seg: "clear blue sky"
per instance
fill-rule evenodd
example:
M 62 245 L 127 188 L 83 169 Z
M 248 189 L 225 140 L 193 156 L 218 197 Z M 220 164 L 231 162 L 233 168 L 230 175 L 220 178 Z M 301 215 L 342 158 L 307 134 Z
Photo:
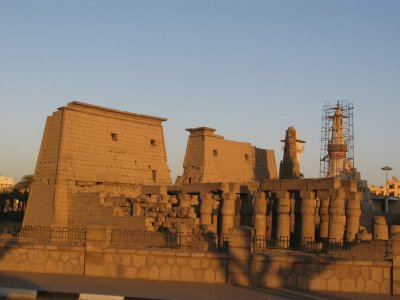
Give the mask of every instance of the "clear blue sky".
M 14 1 L 0 0 L 0 93 L 1 115 L 0 174 L 19 178 L 24 174 L 33 173 L 47 115 L 73 99 L 132 112 L 166 117 L 165 130 L 168 160 L 173 176 L 180 174 L 188 135 L 185 128 L 205 125 L 216 128 L 218 133 L 229 139 L 249 142 L 256 146 L 276 150 L 277 166 L 282 157 L 280 141 L 288 127 L 294 125 L 302 139 L 307 141 L 300 166 L 306 177 L 318 177 L 319 171 L 321 112 L 324 102 L 345 99 L 354 102 L 355 142 L 355 164 L 369 184 L 383 184 L 385 174 L 379 168 L 387 164 L 394 168 L 390 175 L 400 175 L 400 127 L 399 123 L 400 101 L 400 0 L 278 1 L 89 1 Z

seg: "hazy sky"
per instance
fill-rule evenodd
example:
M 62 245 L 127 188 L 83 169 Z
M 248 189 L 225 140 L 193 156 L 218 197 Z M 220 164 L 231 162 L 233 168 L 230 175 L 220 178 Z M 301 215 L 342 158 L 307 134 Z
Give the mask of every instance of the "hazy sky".
M 0 0 L 0 93 L 1 115 L 0 174 L 19 178 L 24 174 L 33 173 L 46 118 L 59 107 L 75 100 L 118 109 L 169 118 L 164 124 L 169 167 L 174 177 L 181 173 L 188 134 L 184 128 L 199 126 L 211 126 L 227 139 L 249 142 L 258 147 L 274 149 L 278 166 L 282 157 L 281 142 L 288 127 L 294 125 L 301 139 L 307 140 L 302 158 L 301 168 L 306 177 L 319 177 L 321 113 L 325 100 L 333 103 L 341 98 L 354 102 L 355 148 L 355 165 L 370 184 L 383 184 L 385 173 L 379 169 L 387 164 L 394 168 L 390 175 L 400 175 L 400 1 L 347 1 L 296 1 L 216 1 L 100 1 L 42 1 L 14 1 Z

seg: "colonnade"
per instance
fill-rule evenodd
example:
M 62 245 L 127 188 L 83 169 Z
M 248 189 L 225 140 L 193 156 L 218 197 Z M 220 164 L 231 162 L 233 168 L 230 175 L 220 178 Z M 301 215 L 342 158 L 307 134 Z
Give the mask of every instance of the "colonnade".
M 313 241 L 318 240 L 343 241 L 341 240 L 351 241 L 355 239 L 360 227 L 361 203 L 361 192 L 346 191 L 343 186 L 317 190 L 310 190 L 306 189 L 298 190 L 254 191 L 246 195 L 235 192 L 222 192 L 217 195 L 210 192 L 204 192 L 200 195 L 199 208 L 199 226 L 219 235 L 228 235 L 229 229 L 235 227 L 239 216 L 241 222 L 250 223 L 254 227 L 256 236 L 262 236 L 267 237 L 269 231 L 272 239 L 291 238 L 291 213 L 295 215 L 294 237 L 300 242 L 304 240 Z M 190 195 L 186 194 L 181 197 L 180 207 L 190 207 Z M 291 200 L 295 196 L 295 206 L 291 207 Z M 319 214 L 319 227 L 315 220 Z M 272 230 L 268 230 L 268 224 L 272 224 Z M 248 226 L 250 224 L 239 224 Z

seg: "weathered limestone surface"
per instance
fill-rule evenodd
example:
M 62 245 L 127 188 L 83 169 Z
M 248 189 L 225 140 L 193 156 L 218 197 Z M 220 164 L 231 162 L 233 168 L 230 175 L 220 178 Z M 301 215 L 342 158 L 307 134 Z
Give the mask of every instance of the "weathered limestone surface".
M 52 116 L 48 117 L 38 158 L 32 188 L 24 221 L 24 225 L 58 226 L 71 226 L 71 221 L 76 221 L 80 214 L 70 213 L 74 193 L 83 193 L 88 190 L 93 193 L 116 195 L 122 194 L 134 196 L 139 194 L 138 185 L 171 185 L 170 172 L 167 163 L 162 124 L 166 119 L 124 112 L 77 102 L 71 102 L 67 106 L 59 108 Z M 82 212 L 80 216 L 84 218 L 86 214 Z
M 276 230 L 274 236 L 277 239 L 285 238 L 290 239 L 290 216 L 289 214 L 291 210 L 290 201 L 290 193 L 286 191 L 279 191 L 276 196 L 276 199 L 274 199 L 274 209 L 276 221 Z
M 228 267 L 229 279 L 229 283 L 242 286 L 250 286 L 251 282 L 250 265 L 253 250 L 254 230 L 253 228 L 245 226 L 237 227 L 229 229 L 230 244 L 229 253 L 229 262 Z
M 216 283 L 226 283 L 227 273 L 227 253 L 199 252 L 160 249 L 156 250 L 136 249 L 113 249 L 109 248 L 104 253 L 101 259 L 104 261 L 104 270 L 103 276 L 110 277 L 138 279 L 185 281 Z
M 300 194 L 301 199 L 300 212 L 301 221 L 300 236 L 300 241 L 307 239 L 315 240 L 315 193 L 312 191 L 301 191 Z
M 280 141 L 284 143 L 284 150 L 283 159 L 280 164 L 279 174 L 279 178 L 282 179 L 301 178 L 300 167 L 300 153 L 304 151 L 303 145 L 305 142 L 299 139 L 298 139 L 296 130 L 293 127 L 289 127 L 286 131 L 285 140 Z
M 319 233 L 319 238 L 322 240 L 327 239 L 329 235 L 329 200 L 330 202 L 329 194 L 326 190 L 325 192 L 319 192 L 318 194 L 320 201 L 319 214 L 320 218 Z
M 254 206 L 255 216 L 254 223 L 255 233 L 257 236 L 261 236 L 265 237 L 267 234 L 267 201 L 265 193 L 257 191 L 253 193 L 254 199 Z
M 0 248 L 0 270 L 30 272 L 67 274 L 73 274 L 82 275 L 84 272 L 84 260 L 85 248 L 76 246 L 40 245 L 26 244 L 24 245 L 6 245 Z
M 63 245 L 20 244 L 4 243 L 0 249 L 0 270 L 5 270 L 86 275 L 93 276 L 140 279 L 190 281 L 216 283 L 228 283 L 273 288 L 281 287 L 328 291 L 386 294 L 390 294 L 392 283 L 394 293 L 399 295 L 400 285 L 399 259 L 400 247 L 397 239 L 393 242 L 393 274 L 391 261 L 360 260 L 300 255 L 290 255 L 280 252 L 253 254 L 253 245 L 254 229 L 247 227 L 234 228 L 229 231 L 231 246 L 229 254 L 216 252 L 160 249 L 141 249 L 112 247 L 107 243 L 110 232 L 106 227 L 97 225 L 88 227 L 86 248 Z
M 190 132 L 184 162 L 184 172 L 181 178 L 176 182 L 180 185 L 185 183 L 228 182 L 238 182 L 245 183 L 259 181 L 264 179 L 277 178 L 277 172 L 274 151 L 257 148 L 248 143 L 225 140 L 222 136 L 214 134 L 215 129 L 204 127 L 186 129 Z
M 374 216 L 373 219 L 373 235 L 374 239 L 383 240 L 388 240 L 389 238 L 389 228 L 386 222 L 386 220 L 385 216 Z
M 359 231 L 360 227 L 361 205 L 361 200 L 362 196 L 360 192 L 350 192 L 346 204 L 346 220 L 345 239 L 348 241 L 353 241 L 356 237 L 356 235 Z
M 236 194 L 234 193 L 224 193 L 222 196 L 223 202 L 221 212 L 222 217 L 221 226 L 221 234 L 223 234 L 227 235 L 229 230 L 229 229 L 234 227 L 234 220 L 236 200 Z
M 328 235 L 330 239 L 335 239 L 336 241 L 340 241 L 344 239 L 344 235 L 346 219 L 345 210 L 345 192 L 343 188 L 335 189 L 330 190 L 331 198 L 329 204 L 329 231 Z
M 296 288 L 313 290 L 363 293 L 386 294 L 391 294 L 391 263 L 387 261 L 370 261 L 342 260 L 331 258 L 325 258 L 298 256 L 291 257 L 279 255 L 256 254 L 252 262 L 253 284 L 260 287 L 277 288 Z

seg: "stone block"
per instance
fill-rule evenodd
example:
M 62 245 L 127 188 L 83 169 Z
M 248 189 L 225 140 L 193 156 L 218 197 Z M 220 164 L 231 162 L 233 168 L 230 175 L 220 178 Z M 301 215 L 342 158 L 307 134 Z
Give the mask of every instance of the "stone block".
M 89 264 L 85 265 L 85 275 L 92 276 L 97 276 L 101 277 L 104 276 L 104 269 L 103 265 L 100 265 Z
M 392 275 L 393 277 L 392 281 L 393 289 L 393 294 L 396 295 L 400 295 L 400 267 L 394 266 L 396 267 L 393 267 Z
M 226 283 L 228 282 L 227 277 L 227 268 L 225 267 L 219 267 L 216 271 L 216 283 Z
M 150 268 L 149 273 L 149 277 L 147 278 L 152 279 L 160 279 L 160 268 L 158 266 L 154 265 L 153 264 Z
M 343 292 L 356 292 L 356 284 L 355 280 L 347 278 L 341 280 L 341 287 L 340 291 Z
M 184 281 L 195 281 L 194 270 L 189 266 L 184 266 L 181 270 L 181 279 Z
M 327 283 L 326 280 L 320 277 L 315 277 L 317 278 L 310 279 L 309 288 L 311 290 L 326 290 Z
M 163 280 L 170 280 L 171 278 L 171 274 L 172 268 L 168 264 L 164 264 L 164 265 L 160 267 L 160 279 Z
M 371 280 L 367 280 L 369 281 L 366 281 L 366 285 L 365 292 L 368 293 L 375 294 L 379 293 L 379 285 L 375 282 Z
M 384 224 L 376 224 L 376 222 L 373 226 L 373 235 L 374 239 L 381 240 L 388 240 L 389 238 L 388 225 Z
M 132 257 L 132 264 L 133 266 L 138 268 L 143 267 L 146 265 L 146 257 L 141 255 L 135 255 L 133 256 Z
M 370 270 L 370 279 L 378 283 L 380 283 L 383 279 L 383 269 L 379 267 L 372 267 Z
M 339 279 L 335 276 L 333 276 L 327 280 L 327 290 L 330 291 L 340 291 L 340 283 Z
M 373 216 L 373 223 L 375 224 L 384 225 L 388 224 L 386 222 L 386 217 L 384 216 Z
M 365 281 L 362 276 L 359 276 L 356 280 L 356 291 L 360 293 L 361 293 L 365 292 Z
M 398 237 L 400 233 L 400 225 L 391 225 L 389 226 L 390 230 L 389 228 L 390 234 L 390 235 L 391 240 L 393 236 L 394 237 L 397 233 Z
M 215 271 L 209 268 L 204 271 L 204 281 L 207 282 L 211 283 L 215 283 Z
M 389 280 L 383 280 L 380 285 L 380 289 L 379 290 L 380 294 L 391 294 L 391 281 Z
M 308 276 L 304 275 L 300 275 L 298 276 L 297 277 L 297 287 L 301 289 L 308 289 L 309 287 L 309 280 Z
M 173 265 L 171 271 L 171 280 L 177 281 L 181 280 L 181 271 L 180 267 L 176 266 L 178 265 Z
M 253 236 L 251 235 L 233 235 L 229 234 L 229 243 L 230 247 L 238 247 L 249 248 L 252 246 L 252 242 Z

